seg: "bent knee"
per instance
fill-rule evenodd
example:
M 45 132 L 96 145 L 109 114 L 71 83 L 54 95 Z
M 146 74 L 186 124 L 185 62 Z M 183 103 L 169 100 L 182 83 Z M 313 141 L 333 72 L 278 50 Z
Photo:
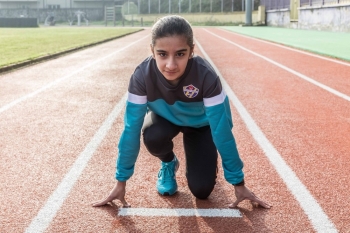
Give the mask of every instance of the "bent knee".
M 158 145 L 162 143 L 162 138 L 155 134 L 150 133 L 146 132 L 143 135 L 143 140 L 145 145 L 146 143 L 146 146 L 151 145 L 151 146 L 156 145 Z
M 192 193 L 196 198 L 201 199 L 205 199 L 210 195 L 214 188 L 215 184 L 215 182 L 211 184 L 206 183 L 202 184 L 195 183 L 197 184 L 189 184 L 189 188 Z

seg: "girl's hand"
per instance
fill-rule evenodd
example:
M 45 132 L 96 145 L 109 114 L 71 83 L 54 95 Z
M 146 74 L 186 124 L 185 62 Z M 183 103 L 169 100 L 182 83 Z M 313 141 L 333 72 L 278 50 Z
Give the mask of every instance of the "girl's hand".
M 130 207 L 130 205 L 126 202 L 125 197 L 126 190 L 125 192 L 125 190 L 126 182 L 117 181 L 116 185 L 114 187 L 108 196 L 103 200 L 101 200 L 92 204 L 94 206 L 92 207 L 97 207 L 102 206 L 116 199 L 117 199 L 122 202 L 124 208 L 125 207 Z
M 272 207 L 272 206 L 268 204 L 264 201 L 259 198 L 252 192 L 246 187 L 244 185 L 242 186 L 235 186 L 235 192 L 236 200 L 233 204 L 229 205 L 229 208 L 236 208 L 239 203 L 244 200 L 251 200 L 249 201 L 254 202 L 263 207 L 268 209 Z

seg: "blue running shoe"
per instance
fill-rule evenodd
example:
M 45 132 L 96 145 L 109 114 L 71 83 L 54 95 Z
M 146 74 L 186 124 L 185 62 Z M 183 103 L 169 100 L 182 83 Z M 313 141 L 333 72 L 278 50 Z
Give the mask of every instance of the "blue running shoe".
M 161 169 L 159 170 L 157 184 L 157 189 L 160 194 L 166 196 L 172 195 L 177 191 L 178 185 L 177 187 L 176 177 L 176 173 L 179 167 L 179 162 L 176 157 L 175 155 L 174 158 L 171 162 L 161 162 Z

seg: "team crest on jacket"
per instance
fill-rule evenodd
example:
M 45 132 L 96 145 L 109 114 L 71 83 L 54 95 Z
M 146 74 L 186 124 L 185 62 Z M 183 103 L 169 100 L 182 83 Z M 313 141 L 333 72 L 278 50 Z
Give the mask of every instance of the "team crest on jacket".
M 194 86 L 191 84 L 192 85 L 185 86 L 183 87 L 183 91 L 186 97 L 191 98 L 193 98 L 197 96 L 199 92 L 199 89 Z

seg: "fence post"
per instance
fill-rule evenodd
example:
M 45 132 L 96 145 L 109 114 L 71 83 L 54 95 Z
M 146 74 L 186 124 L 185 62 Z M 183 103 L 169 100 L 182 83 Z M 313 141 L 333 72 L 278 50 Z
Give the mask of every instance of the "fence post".
M 140 0 L 138 0 L 138 14 L 140 14 Z
M 252 0 L 246 0 L 246 12 L 245 10 L 246 17 L 246 21 L 245 25 L 251 26 L 252 24 Z

